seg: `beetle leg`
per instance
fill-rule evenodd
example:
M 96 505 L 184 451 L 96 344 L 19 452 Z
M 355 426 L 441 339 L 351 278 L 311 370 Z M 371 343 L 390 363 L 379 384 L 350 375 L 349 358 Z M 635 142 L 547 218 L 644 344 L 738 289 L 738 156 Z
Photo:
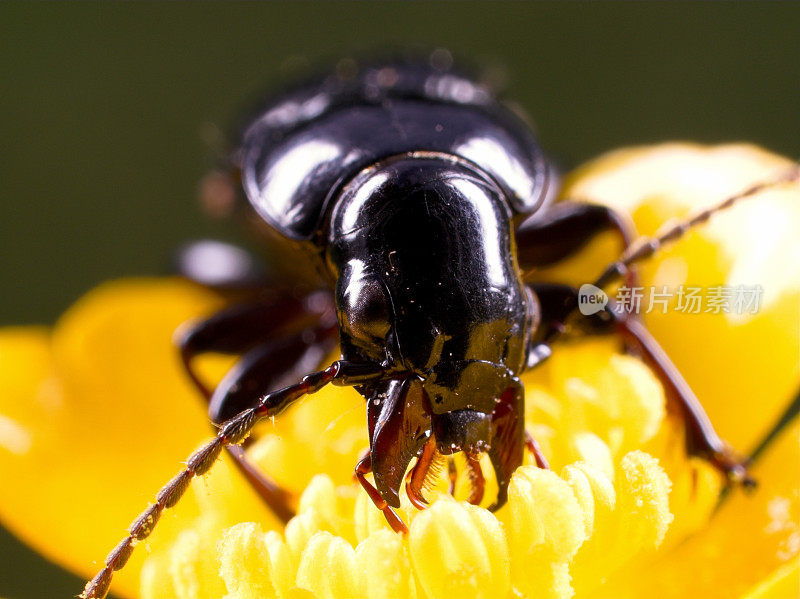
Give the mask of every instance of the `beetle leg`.
M 323 319 L 320 314 L 304 308 L 304 303 L 286 296 L 273 299 L 256 301 L 232 306 L 202 321 L 191 325 L 181 333 L 179 340 L 184 366 L 191 380 L 209 402 L 209 415 L 212 421 L 219 424 L 256 405 L 265 392 L 279 388 L 301 377 L 303 373 L 316 368 L 333 347 L 332 326 L 321 326 L 310 328 L 286 338 L 280 338 L 260 343 L 245 353 L 223 379 L 213 392 L 204 384 L 193 368 L 192 360 L 195 355 L 210 351 L 230 353 L 242 352 L 255 343 L 308 322 Z M 226 446 L 227 451 L 240 471 L 279 519 L 286 522 L 295 514 L 290 503 L 290 494 L 261 472 L 259 468 L 247 459 L 246 454 L 241 448 Z
M 516 232 L 519 262 L 523 271 L 552 265 L 579 252 L 583 248 L 596 236 L 607 231 L 613 231 L 618 235 L 623 250 L 627 250 L 636 237 L 636 231 L 631 221 L 624 215 L 605 205 L 571 201 L 563 201 L 555 204 L 541 217 L 535 216 L 521 223 Z M 639 284 L 638 275 L 634 269 L 626 268 L 621 273 L 628 288 L 636 288 Z
M 246 353 L 226 375 L 214 391 L 209 402 L 209 414 L 212 421 L 218 424 L 225 422 L 244 410 L 255 407 L 265 392 L 283 387 L 290 381 L 299 379 L 303 373 L 316 368 L 334 346 L 334 340 L 318 331 L 310 330 L 301 334 L 260 345 Z M 238 446 L 229 446 L 225 448 L 256 491 L 277 517 L 285 523 L 295 515 L 291 505 L 291 494 L 268 477 L 248 459 L 244 450 Z M 315 335 L 322 338 L 314 343 Z
M 306 328 L 319 325 L 333 329 L 335 320 L 332 303 L 328 295 L 318 292 L 301 299 L 285 294 L 244 302 L 227 307 L 205 319 L 187 323 L 176 331 L 175 341 L 179 348 L 184 366 L 191 380 L 209 400 L 213 393 L 194 370 L 192 361 L 199 354 L 211 352 L 229 354 L 239 354 L 270 339 L 301 331 Z
M 635 237 L 635 229 L 627 217 L 607 206 L 573 201 L 563 201 L 555 204 L 542 216 L 536 215 L 521 223 L 516 231 L 519 261 L 522 269 L 527 270 L 538 267 L 549 266 L 576 253 L 598 234 L 607 231 L 614 231 L 619 235 L 623 248 L 627 248 Z
M 615 322 L 617 331 L 653 371 L 664 386 L 667 395 L 678 408 L 686 427 L 686 440 L 688 453 L 706 458 L 732 482 L 742 484 L 747 487 L 755 486 L 755 480 L 748 475 L 746 461 L 735 453 L 718 435 L 700 402 L 684 378 L 652 335 L 642 324 L 635 319 L 615 314 Z
M 574 315 L 574 324 L 589 334 L 619 334 L 625 342 L 628 350 L 640 356 L 651 369 L 663 385 L 668 399 L 681 415 L 686 427 L 686 444 L 688 454 L 704 457 L 731 480 L 751 487 L 755 483 L 748 475 L 744 460 L 736 455 L 718 435 L 700 402 L 688 384 L 658 343 L 641 322 L 622 311 L 615 310 L 612 300 L 603 311 L 590 316 L 583 316 L 577 313 L 578 299 L 578 289 L 565 285 L 548 284 L 544 285 L 530 285 L 541 303 L 542 324 L 532 344 L 550 344 L 566 331 L 566 321 Z
M 537 298 L 540 312 L 540 321 L 531 341 L 532 347 L 548 343 L 558 336 L 566 332 L 566 322 L 569 316 L 577 310 L 578 303 L 577 298 L 577 292 L 574 287 L 555 283 L 539 283 L 528 285 Z
M 533 456 L 539 469 L 550 469 L 549 463 L 542 451 L 537 441 L 536 441 L 526 429 L 525 434 L 525 444 L 527 449 Z
M 292 336 L 269 341 L 255 347 L 243 355 L 228 372 L 214 390 L 209 401 L 209 415 L 212 421 L 218 424 L 224 422 L 245 409 L 255 406 L 263 394 L 271 390 L 283 387 L 290 382 L 299 378 L 303 373 L 316 369 L 335 346 L 335 340 L 327 329 L 309 329 Z
M 369 497 L 376 507 L 382 511 L 388 523 L 396 533 L 408 534 L 408 528 L 400 517 L 392 507 L 388 505 L 374 485 L 367 480 L 365 475 L 372 471 L 372 467 L 371 454 L 368 452 L 358 463 L 355 469 L 355 477 L 367 493 Z

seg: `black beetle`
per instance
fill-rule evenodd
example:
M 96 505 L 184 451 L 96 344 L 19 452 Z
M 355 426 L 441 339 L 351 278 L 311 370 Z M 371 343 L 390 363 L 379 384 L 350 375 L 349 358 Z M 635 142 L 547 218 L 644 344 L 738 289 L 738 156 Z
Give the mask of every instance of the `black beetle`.
M 751 483 L 742 461 L 718 438 L 691 389 L 637 319 L 606 309 L 590 317 L 577 314 L 577 289 L 527 280 L 523 273 L 568 257 L 601 231 L 616 231 L 626 251 L 595 283 L 600 287 L 622 276 L 635 277 L 628 267 L 718 211 L 776 181 L 753 187 L 669 229 L 658 237 L 635 242 L 627 221 L 605 206 L 562 202 L 552 204 L 558 180 L 527 123 L 479 83 L 453 70 L 440 52 L 430 63 L 388 63 L 339 71 L 272 101 L 247 127 L 235 160 L 242 188 L 262 230 L 289 246 L 298 268 L 302 258 L 314 265 L 326 287 L 298 299 L 294 293 L 257 294 L 267 286 L 256 261 L 237 248 L 214 242 L 194 243 L 179 254 L 178 267 L 189 278 L 220 289 L 236 288 L 250 298 L 184 330 L 179 345 L 189 374 L 210 401 L 210 417 L 221 426 L 216 437 L 190 457 L 182 470 L 130 527 L 128 536 L 107 556 L 104 569 L 86 586 L 82 598 L 105 597 L 114 571 L 124 566 L 136 542 L 149 536 L 164 509 L 177 503 L 192 478 L 209 470 L 225 446 L 276 514 L 286 520 L 293 515 L 284 493 L 252 466 L 239 447 L 257 421 L 277 414 L 301 396 L 315 392 L 330 383 L 353 386 L 367 401 L 370 452 L 356 466 L 356 477 L 396 531 L 407 529 L 392 508 L 400 505 L 399 490 L 413 457 L 417 459 L 407 478 L 406 491 L 414 505 L 425 507 L 422 489 L 432 464 L 444 456 L 464 451 L 474 488 L 469 501 L 480 502 L 484 483 L 477 455 L 488 453 L 500 488 L 493 509 L 504 504 L 510 479 L 528 445 L 541 468 L 548 464 L 524 429 L 524 390 L 518 375 L 550 356 L 550 345 L 568 326 L 589 333 L 617 333 L 652 367 L 686 420 L 688 452 L 706 457 L 735 481 Z M 242 353 L 242 358 L 216 389 L 208 389 L 192 370 L 192 357 L 204 352 Z M 313 372 L 338 340 L 342 358 L 321 370 Z M 373 471 L 375 487 L 364 476 Z

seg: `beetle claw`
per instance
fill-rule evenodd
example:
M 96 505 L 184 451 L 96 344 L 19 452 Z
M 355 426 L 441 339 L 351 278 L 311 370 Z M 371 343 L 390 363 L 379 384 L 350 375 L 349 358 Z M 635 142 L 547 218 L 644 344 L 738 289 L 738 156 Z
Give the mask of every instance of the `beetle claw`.
M 740 485 L 746 489 L 755 489 L 757 485 L 757 481 L 748 473 L 749 460 L 738 455 L 730 448 L 725 445 L 722 449 L 712 452 L 709 460 L 714 467 L 726 476 L 727 480 L 732 484 L 736 485 Z

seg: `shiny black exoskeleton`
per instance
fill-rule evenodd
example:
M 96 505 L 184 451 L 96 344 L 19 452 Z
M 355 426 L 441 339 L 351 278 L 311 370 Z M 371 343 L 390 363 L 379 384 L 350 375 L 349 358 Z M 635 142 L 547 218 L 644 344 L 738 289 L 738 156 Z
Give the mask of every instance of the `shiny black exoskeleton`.
M 601 231 L 615 231 L 627 251 L 594 282 L 599 288 L 621 275 L 636 283 L 629 267 L 713 214 L 764 187 L 754 187 L 628 250 L 633 235 L 625 220 L 608 207 L 564 201 L 551 205 L 557 182 L 528 125 L 481 84 L 452 70 L 439 52 L 428 63 L 396 63 L 344 69 L 274 100 L 253 119 L 234 158 L 251 219 L 264 242 L 279 240 L 286 271 L 306 271 L 302 264 L 310 262 L 322 283 L 300 294 L 265 274 L 260 264 L 241 249 L 217 242 L 192 243 L 178 254 L 178 270 L 189 278 L 238 298 L 227 309 L 184 328 L 178 340 L 188 374 L 209 401 L 211 418 L 221 426 L 216 437 L 189 457 L 185 468 L 164 487 L 107 558 L 103 570 L 85 587 L 83 598 L 104 598 L 114 571 L 124 566 L 136 543 L 148 537 L 162 512 L 177 503 L 193 477 L 206 473 L 225 447 L 274 513 L 286 521 L 293 515 L 291 497 L 248 461 L 240 445 L 258 421 L 278 414 L 295 401 L 331 383 L 352 386 L 365 396 L 370 449 L 356 467 L 355 476 L 397 533 L 408 530 L 395 511 L 404 477 L 409 500 L 424 508 L 423 486 L 434 464 L 463 451 L 471 485 L 470 502 L 481 503 L 485 483 L 478 456 L 489 454 L 499 488 L 493 509 L 505 503 L 512 472 L 522 464 L 526 444 L 541 468 L 548 463 L 524 429 L 524 390 L 518 375 L 549 357 L 551 344 L 569 328 L 591 333 L 616 333 L 651 366 L 685 420 L 688 450 L 709 459 L 734 480 L 748 482 L 744 465 L 717 436 L 696 397 L 659 346 L 636 319 L 608 308 L 592 316 L 578 315 L 578 290 L 570 286 L 536 283 L 534 270 L 570 256 Z M 213 390 L 206 386 L 193 367 L 193 357 L 204 352 L 241 354 L 240 360 Z M 342 358 L 317 371 L 338 340 Z M 222 205 L 236 193 L 216 187 Z M 365 477 L 372 470 L 375 486 Z
M 395 493 L 408 463 L 433 433 L 440 454 L 492 452 L 492 416 L 505 389 L 519 385 L 517 377 L 524 365 L 536 307 L 524 287 L 513 249 L 512 215 L 501 189 L 475 166 L 451 154 L 415 153 L 393 156 L 364 170 L 345 186 L 334 204 L 327 226 L 325 249 L 328 267 L 337 280 L 335 291 L 342 355 L 345 360 L 378 362 L 398 376 L 411 377 L 422 385 L 424 409 L 403 422 L 403 431 L 410 426 L 417 432 L 412 438 L 396 439 L 397 431 L 373 428 L 372 446 L 380 444 L 382 435 L 389 434 L 394 447 L 406 449 L 398 459 L 393 452 L 372 452 L 372 464 L 378 489 L 391 505 L 400 505 Z M 367 396 L 370 422 L 379 422 L 395 409 L 391 395 L 382 401 L 383 382 L 361 390 Z
M 577 307 L 577 290 L 566 286 L 536 284 L 527 273 L 571 255 L 602 230 L 615 230 L 626 248 L 633 236 L 625 220 L 605 206 L 564 202 L 552 205 L 557 179 L 525 119 L 502 103 L 482 84 L 432 60 L 430 64 L 394 63 L 368 66 L 323 78 L 276 99 L 259 112 L 245 132 L 236 158 L 244 194 L 260 222 L 292 248 L 294 257 L 307 256 L 333 294 L 333 304 L 312 310 L 296 306 L 303 324 L 281 334 L 251 326 L 256 322 L 272 322 L 288 309 L 257 306 L 249 313 L 199 327 L 183 341 L 184 356 L 220 348 L 219 343 L 243 322 L 251 332 L 237 337 L 238 350 L 255 346 L 211 397 L 211 417 L 220 423 L 257 401 L 258 395 L 307 371 L 331 332 L 338 331 L 342 363 L 379 366 L 380 374 L 355 386 L 366 399 L 371 453 L 359 466 L 359 473 L 374 472 L 377 505 L 399 506 L 399 487 L 413 457 L 418 459 L 406 491 L 416 505 L 424 504 L 420 490 L 429 466 L 438 457 L 464 451 L 473 467 L 472 480 L 484 484 L 476 456 L 489 454 L 500 490 L 494 507 L 504 504 L 510 475 L 522 463 L 524 443 L 524 391 L 518 376 L 550 355 L 550 345 Z M 691 442 L 704 454 L 722 454 L 721 445 L 700 409 L 676 380 L 681 376 L 654 358 L 652 362 L 688 406 Z M 604 312 L 577 324 L 588 332 L 622 331 L 633 345 L 655 346 L 636 325 Z M 318 319 L 312 342 L 268 341 L 309 329 L 309 312 Z M 204 269 L 187 254 L 182 262 L 186 273 Z M 288 376 L 275 376 L 277 361 Z
M 499 406 L 503 419 L 494 418 L 502 397 L 511 388 L 516 402 L 522 402 L 518 377 L 526 363 L 538 307 L 534 294 L 525 287 L 515 253 L 514 221 L 542 207 L 554 177 L 530 129 L 477 83 L 453 72 L 417 65 L 396 64 L 367 68 L 349 79 L 335 76 L 285 97 L 268 108 L 246 132 L 240 158 L 245 192 L 259 215 L 278 231 L 320 258 L 320 265 L 334 290 L 343 360 L 382 364 L 388 377 L 360 389 L 367 399 L 372 438 L 372 465 L 378 490 L 390 505 L 399 506 L 397 491 L 409 463 L 433 434 L 439 454 L 490 452 L 504 493 L 510 473 L 522 460 L 522 430 L 514 431 L 514 457 L 492 439 L 508 423 L 507 406 Z M 421 407 L 386 428 L 381 426 L 406 394 L 388 394 L 387 389 L 397 378 L 407 378 L 422 386 Z M 402 437 L 409 428 L 415 435 Z

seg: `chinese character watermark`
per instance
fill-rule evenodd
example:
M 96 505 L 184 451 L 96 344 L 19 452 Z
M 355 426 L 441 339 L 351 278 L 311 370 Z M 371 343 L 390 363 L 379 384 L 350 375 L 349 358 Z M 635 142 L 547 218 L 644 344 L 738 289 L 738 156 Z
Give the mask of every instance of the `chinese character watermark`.
M 580 286 L 578 297 L 578 308 L 583 315 L 595 314 L 605 309 L 610 304 L 610 309 L 619 314 L 648 314 L 653 312 L 665 314 L 670 310 L 687 314 L 756 314 L 761 307 L 763 296 L 763 287 L 759 285 L 719 285 L 708 287 L 681 285 L 676 288 L 668 288 L 667 286 L 635 287 L 622 286 L 617 290 L 612 303 L 606 292 L 590 283 Z

